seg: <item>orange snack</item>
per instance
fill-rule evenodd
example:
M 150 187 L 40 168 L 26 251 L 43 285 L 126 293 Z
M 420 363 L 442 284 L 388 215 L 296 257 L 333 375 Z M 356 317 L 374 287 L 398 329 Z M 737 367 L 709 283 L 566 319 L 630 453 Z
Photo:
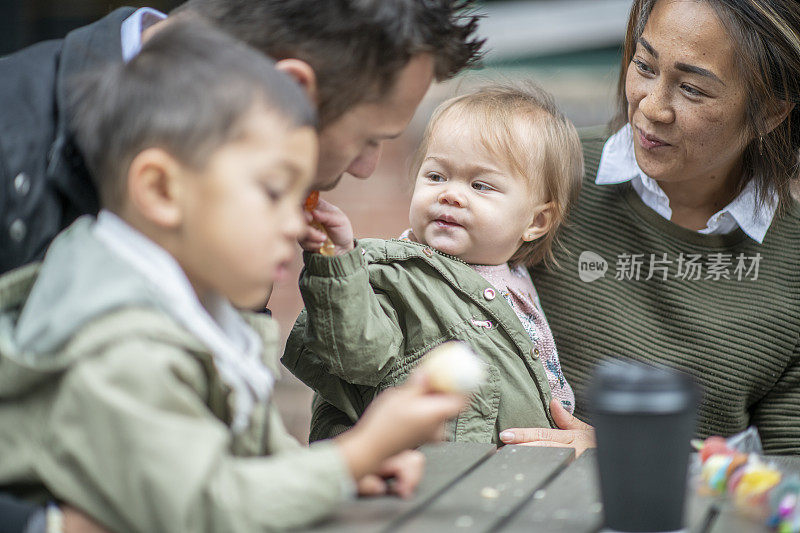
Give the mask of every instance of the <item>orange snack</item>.
M 326 235 L 326 239 L 322 247 L 320 248 L 319 253 L 326 256 L 331 256 L 335 255 L 335 246 L 330 237 L 327 237 L 327 233 L 323 225 L 317 221 L 312 221 L 311 226 L 325 233 Z M 314 190 L 309 194 L 304 203 L 304 210 L 310 214 L 317 206 L 319 201 L 319 190 Z

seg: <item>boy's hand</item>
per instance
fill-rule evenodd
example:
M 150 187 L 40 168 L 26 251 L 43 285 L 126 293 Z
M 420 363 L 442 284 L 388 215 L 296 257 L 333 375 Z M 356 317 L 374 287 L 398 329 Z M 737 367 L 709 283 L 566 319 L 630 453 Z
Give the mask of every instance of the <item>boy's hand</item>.
M 63 517 L 63 529 L 64 533 L 110 533 L 105 528 L 91 519 L 91 518 L 75 508 L 65 505 L 61 509 Z
M 423 475 L 425 462 L 425 457 L 421 452 L 414 450 L 407 450 L 385 460 L 379 467 L 377 474 L 365 475 L 358 483 L 358 491 L 360 496 L 377 496 L 391 493 L 396 494 L 403 498 L 407 498 L 412 495 Z
M 340 255 L 351 251 L 354 247 L 352 226 L 348 218 L 342 210 L 330 203 L 320 199 L 316 207 L 313 211 L 305 213 L 308 224 L 308 230 L 299 242 L 302 248 L 307 251 L 316 252 L 324 245 L 327 238 L 331 240 L 335 247 L 335 255 Z
M 427 442 L 441 440 L 445 421 L 456 416 L 466 406 L 466 396 L 455 393 L 438 393 L 430 391 L 427 376 L 417 370 L 405 384 L 383 392 L 373 401 L 353 428 L 336 439 L 355 479 L 359 479 L 368 474 L 377 473 L 384 460 L 401 452 Z

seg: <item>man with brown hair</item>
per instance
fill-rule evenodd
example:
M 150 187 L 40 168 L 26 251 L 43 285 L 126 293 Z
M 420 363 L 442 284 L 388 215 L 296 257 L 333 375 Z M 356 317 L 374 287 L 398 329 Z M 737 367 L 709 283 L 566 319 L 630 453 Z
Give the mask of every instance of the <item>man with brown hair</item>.
M 91 25 L 73 31 L 62 40 L 39 43 L 5 58 L 0 65 L 0 98 L 5 104 L 0 116 L 0 182 L 6 192 L 0 196 L 0 210 L 4 215 L 0 229 L 0 273 L 42 257 L 52 238 L 79 215 L 97 212 L 97 195 L 70 133 L 68 96 L 71 77 L 109 62 L 128 60 L 136 54 L 142 42 L 176 17 L 200 17 L 278 61 L 277 68 L 294 75 L 317 105 L 320 118 L 320 160 L 314 188 L 332 189 L 345 172 L 363 180 L 375 170 L 382 141 L 398 136 L 403 131 L 433 79 L 444 80 L 478 61 L 483 41 L 475 38 L 478 17 L 470 11 L 472 0 L 379 0 L 336 2 L 318 2 L 314 0 L 190 0 L 173 11 L 169 18 L 155 10 L 122 8 Z

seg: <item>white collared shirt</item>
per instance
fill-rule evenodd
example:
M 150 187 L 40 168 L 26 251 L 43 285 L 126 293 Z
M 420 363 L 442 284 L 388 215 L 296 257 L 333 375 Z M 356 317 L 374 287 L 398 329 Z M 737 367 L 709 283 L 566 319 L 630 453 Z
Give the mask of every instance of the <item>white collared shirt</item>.
M 142 33 L 152 25 L 162 20 L 167 18 L 167 15 L 151 8 L 144 7 L 137 10 L 122 22 L 120 30 L 121 35 L 122 55 L 123 61 L 127 63 L 140 52 L 142 45 Z
M 221 378 L 234 392 L 236 400 L 232 428 L 237 433 L 247 428 L 253 409 L 258 402 L 266 402 L 274 385 L 274 377 L 261 360 L 263 345 L 259 337 L 222 295 L 213 295 L 201 302 L 179 264 L 169 253 L 109 211 L 101 210 L 93 229 L 94 236 L 142 275 L 154 286 L 161 297 L 159 303 L 168 314 L 197 338 L 208 348 Z
M 624 183 L 629 181 L 644 203 L 667 220 L 671 219 L 672 213 L 667 196 L 655 180 L 646 175 L 638 166 L 634 152 L 632 127 L 628 124 L 608 139 L 604 146 L 595 183 L 601 185 Z M 773 201 L 758 208 L 757 196 L 754 182 L 751 180 L 737 197 L 722 209 L 710 217 L 705 228 L 698 232 L 705 234 L 725 234 L 735 230 L 738 226 L 750 237 L 758 243 L 762 243 L 777 209 L 777 195 L 773 193 Z

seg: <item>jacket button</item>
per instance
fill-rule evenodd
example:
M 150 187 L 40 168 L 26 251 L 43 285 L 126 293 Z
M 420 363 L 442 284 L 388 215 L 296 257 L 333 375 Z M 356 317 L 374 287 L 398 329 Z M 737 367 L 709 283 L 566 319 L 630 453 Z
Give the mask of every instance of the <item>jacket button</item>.
M 16 191 L 19 195 L 23 196 L 27 195 L 30 190 L 31 185 L 29 177 L 23 172 L 17 175 L 14 180 L 14 187 Z
M 22 241 L 25 237 L 27 232 L 27 228 L 24 222 L 20 219 L 17 219 L 12 222 L 9 229 L 9 233 L 12 240 L 18 243 Z
M 494 289 L 490 288 L 486 288 L 483 294 L 485 299 L 490 301 L 494 299 L 496 295 L 496 293 Z
M 531 350 L 531 354 L 534 359 L 538 359 L 540 354 L 539 348 L 535 347 Z
M 432 248 L 426 247 L 423 250 L 423 252 L 426 256 L 431 257 L 433 254 Z

